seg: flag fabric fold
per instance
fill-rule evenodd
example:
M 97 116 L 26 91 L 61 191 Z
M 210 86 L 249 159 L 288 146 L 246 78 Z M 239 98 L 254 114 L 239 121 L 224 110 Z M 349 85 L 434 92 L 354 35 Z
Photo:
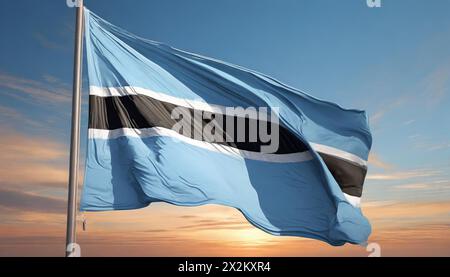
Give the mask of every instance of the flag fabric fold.
M 372 141 L 366 114 L 362 111 L 344 109 L 335 104 L 318 99 L 258 72 L 210 58 L 179 50 L 158 42 L 143 39 L 111 24 L 85 9 L 85 36 L 89 84 L 89 121 L 87 157 L 81 209 L 91 211 L 133 209 L 145 207 L 154 202 L 165 202 L 183 206 L 193 206 L 207 204 L 221 204 L 239 209 L 251 224 L 271 234 L 308 237 L 321 240 L 333 245 L 366 242 L 371 231 L 370 223 L 363 215 L 359 206 L 367 167 L 367 160 Z M 228 109 L 239 107 L 243 109 L 265 108 L 277 119 L 271 130 L 279 134 L 278 149 L 269 153 L 262 150 L 268 144 L 263 139 L 234 141 L 236 128 L 221 135 L 232 137 L 230 141 L 215 141 L 201 133 L 211 120 L 192 121 L 192 132 L 188 134 L 176 131 L 173 127 L 177 122 L 172 115 L 181 108 L 183 117 L 205 112 L 211 119 L 223 118 L 223 122 L 235 122 L 243 117 L 248 126 L 255 122 L 258 128 L 271 121 L 273 116 L 263 120 L 250 114 L 228 114 Z

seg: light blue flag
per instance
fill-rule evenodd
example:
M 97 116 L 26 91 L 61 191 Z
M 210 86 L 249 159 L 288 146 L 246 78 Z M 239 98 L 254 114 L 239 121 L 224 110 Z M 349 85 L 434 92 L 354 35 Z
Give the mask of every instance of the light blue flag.
M 318 99 L 260 73 L 221 61 L 182 51 L 163 44 L 138 37 L 110 24 L 85 8 L 85 36 L 90 92 L 88 146 L 84 185 L 81 203 L 81 210 L 92 211 L 135 209 L 145 207 L 154 202 L 166 202 L 183 206 L 194 206 L 206 204 L 221 204 L 239 209 L 251 224 L 271 234 L 308 237 L 321 240 L 333 245 L 341 245 L 347 242 L 360 244 L 366 242 L 371 231 L 370 225 L 359 208 L 364 180 L 367 170 L 367 160 L 372 141 L 366 115 L 364 111 L 344 109 L 335 104 Z M 258 137 L 251 138 L 256 129 Z M 266 134 L 261 132 L 267 126 Z

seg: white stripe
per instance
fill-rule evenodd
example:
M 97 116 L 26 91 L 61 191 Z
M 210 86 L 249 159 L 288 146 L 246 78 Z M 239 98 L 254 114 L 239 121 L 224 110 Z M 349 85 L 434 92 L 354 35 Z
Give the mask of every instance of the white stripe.
M 214 113 L 227 114 L 227 107 L 208 103 L 203 100 L 192 100 L 180 98 L 168 95 L 164 93 L 158 92 L 143 88 L 130 86 L 120 87 L 104 87 L 90 86 L 90 95 L 93 95 L 101 97 L 122 96 L 129 95 L 144 95 L 160 101 L 191 109 L 199 110 Z M 366 161 L 355 155 L 333 147 L 315 143 L 310 143 L 311 147 L 318 152 L 335 156 L 342 159 L 352 162 L 363 167 L 367 167 L 367 161 Z M 247 110 L 249 111 L 237 110 L 233 110 L 233 116 L 248 117 L 251 119 L 260 119 L 257 111 Z M 276 113 L 276 110 L 272 111 Z M 279 123 L 277 120 L 275 123 Z M 248 153 L 254 153 L 253 151 Z
M 357 207 L 359 208 L 361 204 L 361 198 L 359 197 L 349 195 L 345 193 L 343 193 L 346 199 L 352 206 Z
M 156 92 L 145 88 L 127 86 L 123 87 L 102 87 L 90 86 L 90 95 L 93 95 L 101 97 L 122 96 L 129 95 L 143 95 L 164 102 L 183 107 L 212 113 L 217 113 L 226 115 L 232 111 L 232 116 L 245 117 L 252 119 L 260 119 L 258 115 L 258 110 L 256 109 L 234 109 L 227 113 L 227 109 L 236 107 L 228 107 L 206 103 L 203 99 L 199 100 L 193 100 L 175 97 L 160 92 Z M 271 111 L 276 113 L 276 108 Z M 279 123 L 278 121 L 274 121 L 275 123 Z
M 325 154 L 331 155 L 351 162 L 356 164 L 360 166 L 367 167 L 367 161 L 351 153 L 332 147 L 320 144 L 314 143 L 310 143 L 311 147 L 316 151 Z
M 256 152 L 241 150 L 229 146 L 197 140 L 184 136 L 170 129 L 159 127 L 155 127 L 151 128 L 141 129 L 124 128 L 112 130 L 94 129 L 88 129 L 88 137 L 92 139 L 112 139 L 124 136 L 130 137 L 143 138 L 157 136 L 163 136 L 172 137 L 195 146 L 221 153 L 230 155 L 235 157 L 263 161 L 279 163 L 291 163 L 308 161 L 313 159 L 309 151 L 297 153 L 283 154 L 271 154 Z

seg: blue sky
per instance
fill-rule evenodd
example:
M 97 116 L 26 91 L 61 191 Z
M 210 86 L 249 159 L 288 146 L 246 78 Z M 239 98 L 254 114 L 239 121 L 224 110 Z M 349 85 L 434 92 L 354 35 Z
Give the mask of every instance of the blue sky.
M 295 0 L 231 0 L 227 1 L 195 0 L 186 1 L 166 0 L 155 1 L 141 0 L 85 0 L 85 5 L 98 15 L 118 26 L 144 37 L 163 42 L 178 48 L 238 64 L 272 76 L 317 97 L 335 102 L 347 108 L 365 109 L 369 114 L 374 143 L 364 197 L 367 202 L 444 202 L 450 200 L 450 17 L 450 0 L 382 0 L 382 8 L 368 8 L 365 0 L 338 1 L 324 0 L 305 1 Z M 0 12 L 0 31 L 3 39 L 0 45 L 0 124 L 2 136 L 11 133 L 28 137 L 45 138 L 67 147 L 69 142 L 70 107 L 73 53 L 74 9 L 67 8 L 64 0 L 7 0 L 2 2 Z M 31 185 L 20 187 L 42 196 L 65 196 L 65 187 L 35 187 Z M 67 166 L 67 159 L 61 158 L 47 163 Z M 87 110 L 83 105 L 83 129 L 85 135 Z M 450 217 L 447 211 L 443 219 L 447 225 Z M 84 84 L 87 88 L 87 79 L 85 74 Z

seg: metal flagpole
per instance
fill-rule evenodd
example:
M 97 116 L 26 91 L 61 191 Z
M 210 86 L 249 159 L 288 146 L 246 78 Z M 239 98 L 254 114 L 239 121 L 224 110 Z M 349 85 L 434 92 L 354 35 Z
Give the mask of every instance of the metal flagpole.
M 78 0 L 77 4 L 76 17 L 75 45 L 74 56 L 73 88 L 72 109 L 71 134 L 70 159 L 68 194 L 67 224 L 66 241 L 66 257 L 79 256 L 80 249 L 76 243 L 76 226 L 77 204 L 78 169 L 79 161 L 80 129 L 80 113 L 82 77 L 82 61 L 83 25 L 83 0 Z

